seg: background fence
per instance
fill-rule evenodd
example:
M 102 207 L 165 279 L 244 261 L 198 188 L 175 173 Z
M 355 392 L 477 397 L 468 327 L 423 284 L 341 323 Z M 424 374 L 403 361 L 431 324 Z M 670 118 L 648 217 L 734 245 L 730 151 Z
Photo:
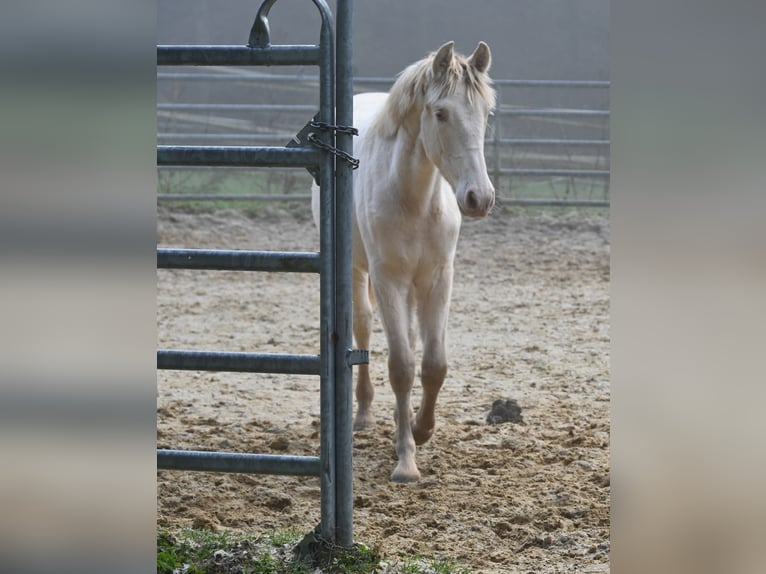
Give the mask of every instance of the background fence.
M 485 150 L 488 169 L 495 185 L 499 204 L 514 205 L 557 205 L 609 207 L 609 128 L 608 81 L 528 80 L 495 79 L 498 96 L 498 105 L 488 130 Z M 157 135 L 159 144 L 196 145 L 273 145 L 287 143 L 318 110 L 317 104 L 312 102 L 318 86 L 318 76 L 238 68 L 199 69 L 179 69 L 158 73 Z M 160 168 L 158 201 L 212 201 L 309 200 L 310 175 L 297 170 L 247 170 L 233 175 L 214 168 Z M 393 82 L 393 78 L 357 77 L 354 81 L 354 92 L 387 91 Z

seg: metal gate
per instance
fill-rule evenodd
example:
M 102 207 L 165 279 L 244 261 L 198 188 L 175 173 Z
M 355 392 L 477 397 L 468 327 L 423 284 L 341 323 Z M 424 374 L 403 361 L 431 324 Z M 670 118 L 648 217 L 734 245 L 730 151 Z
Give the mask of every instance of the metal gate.
M 210 352 L 160 349 L 157 353 L 158 369 L 253 372 L 320 375 L 321 440 L 319 457 L 170 450 L 157 450 L 158 469 L 320 476 L 321 482 L 321 537 L 337 545 L 351 546 L 353 533 L 352 464 L 352 365 L 368 362 L 368 351 L 352 350 L 351 269 L 351 162 L 342 160 L 352 153 L 352 130 L 337 128 L 353 124 L 351 57 L 352 0 L 337 0 L 337 35 L 331 11 L 324 0 L 312 0 L 322 19 L 319 45 L 271 45 L 268 14 L 276 0 L 264 0 L 257 13 L 247 46 L 157 46 L 157 66 L 227 66 L 316 65 L 320 72 L 320 107 L 312 136 L 296 147 L 242 146 L 157 146 L 158 166 L 306 167 L 316 173 L 320 189 L 320 253 L 309 253 L 176 249 L 158 249 L 157 264 L 159 268 L 320 273 L 320 355 Z

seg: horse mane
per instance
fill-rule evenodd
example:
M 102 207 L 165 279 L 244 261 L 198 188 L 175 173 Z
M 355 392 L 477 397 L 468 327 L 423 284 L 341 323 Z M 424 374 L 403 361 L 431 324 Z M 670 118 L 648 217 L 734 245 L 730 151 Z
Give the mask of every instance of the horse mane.
M 436 52 L 432 52 L 427 57 L 410 65 L 399 74 L 390 91 L 383 110 L 371 127 L 374 132 L 384 137 L 392 137 L 413 109 L 422 109 L 423 105 L 454 94 L 461 84 L 465 86 L 469 104 L 479 99 L 486 102 L 491 110 L 495 108 L 496 97 L 491 78 L 484 72 L 478 71 L 465 56 L 455 53 L 447 70 L 439 78 L 435 78 L 432 65 Z

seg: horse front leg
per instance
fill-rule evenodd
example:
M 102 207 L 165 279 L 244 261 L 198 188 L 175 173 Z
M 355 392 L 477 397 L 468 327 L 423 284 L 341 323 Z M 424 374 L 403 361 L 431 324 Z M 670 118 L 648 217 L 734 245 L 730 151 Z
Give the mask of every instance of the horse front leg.
M 412 418 L 411 393 L 415 375 L 415 357 L 410 340 L 411 322 L 412 315 L 407 301 L 409 285 L 397 285 L 395 281 L 377 281 L 373 278 L 373 285 L 387 339 L 389 351 L 388 367 L 389 379 L 396 401 L 394 417 L 396 422 L 395 439 L 395 448 L 398 460 L 390 479 L 395 482 L 414 482 L 420 479 L 420 473 L 417 468 L 415 457 L 416 445 L 412 432 L 411 422 Z
M 419 319 L 423 344 L 423 354 L 421 368 L 422 395 L 420 408 L 412 424 L 412 432 L 417 445 L 425 443 L 431 438 L 435 427 L 435 408 L 438 395 L 445 379 L 448 368 L 446 354 L 446 332 L 453 276 L 452 265 L 443 268 L 432 285 L 422 287 L 417 294 Z

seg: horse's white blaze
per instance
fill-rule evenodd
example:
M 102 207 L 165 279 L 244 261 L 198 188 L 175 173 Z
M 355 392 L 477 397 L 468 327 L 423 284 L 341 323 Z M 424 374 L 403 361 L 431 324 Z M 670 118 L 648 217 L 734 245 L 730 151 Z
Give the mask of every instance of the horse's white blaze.
M 462 215 L 481 217 L 489 213 L 494 203 L 494 190 L 487 174 L 484 156 L 484 139 L 488 116 L 494 105 L 494 95 L 486 75 L 491 59 L 489 48 L 482 41 L 469 59 L 455 54 L 452 43 L 445 44 L 438 52 L 406 68 L 388 94 L 361 94 L 354 97 L 354 125 L 360 130 L 354 148 L 361 165 L 354 175 L 354 199 L 353 246 L 354 335 L 359 348 L 369 348 L 373 305 L 377 302 L 389 349 L 388 372 L 397 403 L 395 445 L 398 461 L 391 478 L 404 483 L 421 477 L 415 461 L 415 445 L 428 441 L 435 427 L 434 405 L 447 372 L 446 331 L 453 276 L 453 264 Z M 371 407 L 374 391 L 367 366 L 359 366 L 356 392 L 358 407 L 353 427 L 358 430 L 375 422 Z M 416 371 L 415 340 L 419 333 L 423 350 L 421 366 L 422 396 L 417 416 L 411 404 L 411 392 Z M 315 185 L 312 200 L 315 219 L 318 225 L 318 190 Z

